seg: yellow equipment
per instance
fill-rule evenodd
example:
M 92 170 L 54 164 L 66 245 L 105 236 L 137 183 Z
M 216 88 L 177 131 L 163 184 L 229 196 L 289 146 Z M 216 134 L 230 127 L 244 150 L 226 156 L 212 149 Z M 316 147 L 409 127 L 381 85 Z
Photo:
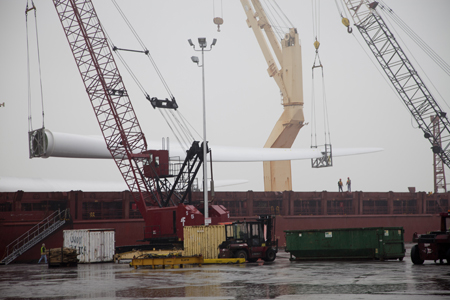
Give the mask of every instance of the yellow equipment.
M 247 19 L 248 26 L 252 28 L 261 49 L 268 65 L 268 70 L 269 76 L 274 78 L 282 94 L 282 103 L 284 110 L 281 116 L 275 125 L 264 147 L 267 148 L 290 148 L 295 140 L 296 137 L 304 122 L 303 107 L 303 90 L 302 69 L 301 48 L 299 39 L 296 28 L 290 28 L 289 31 L 279 43 L 259 0 L 252 0 L 253 7 L 248 0 L 241 0 Z M 291 161 L 270 161 L 264 163 L 264 187 L 265 191 L 281 191 L 292 190 L 291 167 Z M 264 36 L 263 29 L 277 60 L 280 67 L 279 69 Z

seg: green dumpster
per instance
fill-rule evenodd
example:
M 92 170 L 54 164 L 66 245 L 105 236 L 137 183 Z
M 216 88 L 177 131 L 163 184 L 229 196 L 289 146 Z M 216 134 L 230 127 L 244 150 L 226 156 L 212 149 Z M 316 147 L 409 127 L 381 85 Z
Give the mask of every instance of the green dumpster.
M 373 228 L 354 228 L 332 229 L 308 230 L 292 230 L 284 231 L 286 236 L 286 246 L 285 251 L 290 253 L 290 260 L 317 260 L 340 259 L 377 259 L 381 260 L 396 259 L 403 260 L 405 255 L 404 236 L 404 231 L 403 227 L 375 227 Z

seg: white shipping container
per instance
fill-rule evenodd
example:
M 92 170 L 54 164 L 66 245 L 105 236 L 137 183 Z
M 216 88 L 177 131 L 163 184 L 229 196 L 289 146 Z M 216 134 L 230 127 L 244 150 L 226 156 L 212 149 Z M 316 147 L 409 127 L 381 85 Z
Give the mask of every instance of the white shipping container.
M 63 230 L 64 242 L 63 246 L 66 247 L 76 249 L 78 254 L 79 263 L 109 262 L 114 261 L 115 247 L 115 233 L 114 229 L 81 229 L 77 230 Z

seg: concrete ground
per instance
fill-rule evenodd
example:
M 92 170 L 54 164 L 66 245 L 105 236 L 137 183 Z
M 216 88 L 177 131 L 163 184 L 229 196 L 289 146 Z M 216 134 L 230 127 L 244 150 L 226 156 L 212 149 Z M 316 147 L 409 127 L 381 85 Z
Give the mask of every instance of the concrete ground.
M 142 268 L 135 270 L 124 263 L 80 264 L 75 268 L 56 268 L 48 269 L 46 264 L 13 264 L 0 267 L 0 299 L 190 299 L 305 299 L 309 300 L 324 299 L 394 299 L 398 300 L 409 299 L 450 299 L 450 265 L 441 265 L 426 261 L 424 265 L 416 266 L 412 264 L 409 256 L 412 244 L 408 244 L 405 260 L 401 261 L 324 261 L 290 262 L 288 253 L 281 250 L 275 262 L 268 264 L 251 263 L 239 265 L 216 265 L 190 266 L 180 269 L 158 269 Z

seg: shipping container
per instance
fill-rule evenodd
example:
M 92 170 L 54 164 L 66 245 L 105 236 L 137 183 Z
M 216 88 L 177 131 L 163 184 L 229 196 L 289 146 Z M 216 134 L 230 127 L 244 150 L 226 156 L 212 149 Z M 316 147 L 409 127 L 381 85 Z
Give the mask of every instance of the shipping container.
M 219 254 L 219 250 L 218 246 L 225 241 L 225 225 L 210 225 L 208 226 L 184 226 L 184 256 L 193 256 L 202 255 L 204 259 L 214 259 L 218 258 Z
M 113 262 L 115 251 L 115 229 L 80 229 L 78 230 L 63 230 L 64 242 L 64 247 L 76 249 L 78 254 L 79 263 L 109 262 Z
M 285 231 L 286 239 L 286 246 L 285 251 L 291 254 L 290 260 L 352 259 L 377 259 L 381 260 L 394 259 L 403 260 L 405 255 L 404 236 L 404 231 L 403 227 L 376 227 L 372 228 L 355 228 L 333 229 L 309 230 L 291 230 Z

